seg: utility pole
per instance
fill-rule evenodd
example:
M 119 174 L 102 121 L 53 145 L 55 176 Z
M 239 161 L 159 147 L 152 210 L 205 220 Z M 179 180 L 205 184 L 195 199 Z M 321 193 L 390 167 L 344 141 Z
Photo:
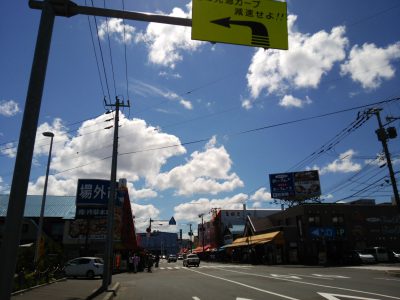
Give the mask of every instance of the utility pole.
M 119 117 L 119 107 L 130 107 L 129 100 L 127 104 L 125 104 L 116 97 L 116 101 L 115 104 L 109 104 L 105 103 L 106 107 L 115 107 L 114 127 L 113 146 L 112 158 L 110 186 L 110 194 L 108 203 L 107 222 L 107 230 L 106 245 L 104 259 L 103 279 L 102 284 L 102 290 L 107 290 L 109 283 L 110 285 L 112 280 L 113 260 L 113 244 L 114 234 L 113 236 L 114 228 L 114 210 L 116 191 L 117 155 L 118 157 L 118 139 Z
M 122 11 L 81 6 L 69 0 L 51 0 L 37 1 L 31 0 L 28 5 L 34 9 L 42 10 L 29 82 L 19 140 L 13 176 L 10 193 L 2 245 L 0 251 L 0 300 L 10 300 L 17 259 L 17 252 L 21 234 L 22 222 L 25 205 L 37 128 L 48 61 L 55 16 L 70 17 L 80 14 L 110 17 L 191 27 L 193 21 L 189 19 L 161 15 Z
M 396 135 L 391 136 L 383 126 L 381 121 L 380 112 L 383 109 L 371 109 L 366 113 L 372 113 L 376 115 L 378 121 L 379 129 L 377 130 L 376 131 L 378 138 L 382 143 L 383 148 L 386 159 L 388 170 L 389 168 L 389 174 L 391 181 L 392 186 L 395 200 L 398 210 L 400 210 L 400 201 L 399 194 L 395 177 L 391 160 L 390 154 L 387 143 L 387 139 L 394 138 L 395 136 Z
M 201 224 L 202 240 L 202 245 L 203 255 L 205 255 L 205 242 L 204 227 L 204 220 L 203 222 L 204 213 L 200 214 L 199 213 L 199 217 L 201 217 Z
M 190 246 L 190 253 L 192 253 L 192 238 L 193 234 L 192 229 L 192 224 L 189 224 L 190 229 L 189 233 L 189 237 L 190 243 L 189 242 Z

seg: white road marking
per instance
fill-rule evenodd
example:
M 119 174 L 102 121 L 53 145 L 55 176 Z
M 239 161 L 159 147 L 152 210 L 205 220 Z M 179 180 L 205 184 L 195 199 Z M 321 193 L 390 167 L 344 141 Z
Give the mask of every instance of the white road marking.
M 334 280 L 331 278 L 317 277 L 308 275 L 300 274 L 288 274 L 291 275 L 303 277 L 308 277 L 316 279 L 330 280 Z
M 210 277 L 218 279 L 232 283 L 245 287 L 259 291 L 265 293 L 277 296 L 283 298 L 293 300 L 301 300 L 296 298 L 291 297 L 281 294 L 276 293 L 262 289 L 235 281 L 221 277 L 212 275 L 198 271 L 189 269 L 190 271 Z
M 174 269 L 180 269 L 180 267 L 174 267 Z
M 269 278 L 271 279 L 287 281 L 301 284 L 315 286 L 327 288 L 336 289 L 346 291 L 355 292 L 363 294 L 367 294 L 375 296 L 377 296 L 394 299 L 400 299 L 399 297 L 392 296 L 375 293 L 371 292 L 367 292 L 358 290 L 339 287 L 333 286 L 314 283 L 289 279 L 283 278 L 278 278 L 266 275 L 257 274 L 231 270 L 224 270 L 224 271 L 242 274 L 254 276 L 259 277 Z
M 322 293 L 318 292 L 318 294 L 325 298 L 329 300 L 339 300 L 344 298 L 351 299 L 368 300 L 380 300 L 375 298 L 373 298 L 358 297 L 350 295 L 331 294 L 327 293 Z
M 172 270 L 174 268 L 170 267 L 167 267 L 168 270 Z
M 199 300 L 201 299 L 195 296 L 191 298 L 194 300 Z
M 278 278 L 283 278 L 296 279 L 301 280 L 301 278 L 297 276 L 292 275 L 288 275 L 274 274 L 269 274 L 272 276 Z
M 400 279 L 396 279 L 382 278 L 373 278 L 376 279 L 380 280 L 395 281 L 400 281 Z
M 311 274 L 311 275 L 324 278 L 341 278 L 346 279 L 350 278 L 350 277 L 338 275 L 321 274 L 320 274 Z

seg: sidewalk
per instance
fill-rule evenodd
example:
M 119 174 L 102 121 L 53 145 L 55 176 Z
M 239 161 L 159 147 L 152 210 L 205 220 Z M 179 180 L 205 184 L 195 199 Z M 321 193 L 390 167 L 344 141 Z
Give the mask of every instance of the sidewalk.
M 85 279 L 70 279 L 68 280 L 63 280 L 53 283 L 37 287 L 15 295 L 10 298 L 13 300 L 78 300 L 83 300 L 87 299 L 102 285 L 102 280 L 100 279 L 89 280 Z M 93 298 L 89 298 L 95 300 L 111 299 L 112 292 L 104 292 Z M 110 286 L 111 289 L 117 288 L 120 286 L 113 282 Z

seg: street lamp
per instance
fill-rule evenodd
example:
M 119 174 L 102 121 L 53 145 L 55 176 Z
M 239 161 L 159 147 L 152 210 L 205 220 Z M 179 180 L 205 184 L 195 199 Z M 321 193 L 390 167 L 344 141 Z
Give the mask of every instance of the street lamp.
M 51 132 L 45 132 L 44 131 L 43 136 L 50 137 L 51 139 L 48 157 L 48 158 L 45 181 L 44 185 L 43 196 L 41 206 L 40 216 L 38 229 L 36 242 L 36 246 L 34 260 L 34 264 L 36 267 L 39 259 L 39 250 L 41 242 L 42 234 L 43 222 L 45 206 L 47 189 L 49 170 L 51 158 L 52 149 L 54 134 Z

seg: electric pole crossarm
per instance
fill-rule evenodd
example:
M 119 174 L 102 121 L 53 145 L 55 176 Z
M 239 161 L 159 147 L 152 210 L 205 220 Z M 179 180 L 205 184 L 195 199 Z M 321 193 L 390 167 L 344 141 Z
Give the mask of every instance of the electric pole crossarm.
M 79 14 L 97 16 L 118 18 L 131 20 L 151 22 L 190 27 L 192 26 L 192 20 L 190 19 L 174 17 L 163 15 L 152 14 L 148 13 L 132 12 L 109 9 L 92 7 L 84 6 L 80 6 L 71 1 L 66 1 L 64 2 L 59 0 L 57 1 L 50 1 L 53 7 L 54 11 L 57 16 L 71 17 Z M 30 8 L 37 9 L 43 9 L 44 5 L 43 1 L 38 1 L 30 0 L 29 3 Z

